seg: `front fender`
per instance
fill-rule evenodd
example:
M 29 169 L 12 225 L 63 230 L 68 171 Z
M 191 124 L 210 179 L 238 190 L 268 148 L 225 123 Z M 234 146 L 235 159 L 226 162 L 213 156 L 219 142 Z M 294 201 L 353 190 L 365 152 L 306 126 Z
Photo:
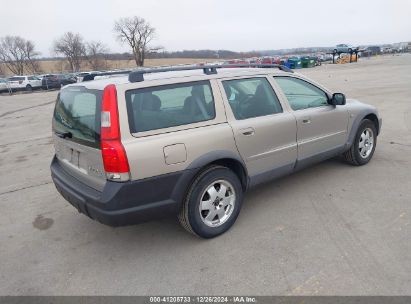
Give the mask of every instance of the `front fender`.
M 350 121 L 351 129 L 350 127 L 345 149 L 349 149 L 354 142 L 357 131 L 362 120 L 369 115 L 375 115 L 378 121 L 377 135 L 379 134 L 381 127 L 382 119 L 379 117 L 377 109 L 369 105 L 367 105 L 354 101 L 352 110 L 349 108 Z M 355 118 L 351 120 L 353 116 Z

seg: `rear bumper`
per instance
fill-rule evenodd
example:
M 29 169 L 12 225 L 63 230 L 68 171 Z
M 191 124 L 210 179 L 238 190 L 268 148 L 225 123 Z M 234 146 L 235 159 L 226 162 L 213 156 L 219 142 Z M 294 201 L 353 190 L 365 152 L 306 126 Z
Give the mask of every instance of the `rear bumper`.
M 156 177 L 121 183 L 107 181 L 103 191 L 98 191 L 86 185 L 67 173 L 61 166 L 55 156 L 51 164 L 51 175 L 56 188 L 63 197 L 80 212 L 95 220 L 110 226 L 121 226 L 135 224 L 148 221 L 154 219 L 176 215 L 178 211 L 191 177 L 192 172 L 190 170 L 167 174 Z

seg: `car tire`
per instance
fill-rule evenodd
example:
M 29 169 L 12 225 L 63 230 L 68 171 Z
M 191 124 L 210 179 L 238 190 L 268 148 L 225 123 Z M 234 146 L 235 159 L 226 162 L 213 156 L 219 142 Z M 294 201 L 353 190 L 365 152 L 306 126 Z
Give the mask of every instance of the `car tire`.
M 31 85 L 27 85 L 26 87 L 26 91 L 31 92 L 33 89 Z
M 335 49 L 332 51 L 336 54 L 338 51 L 339 50 Z
M 349 150 L 343 154 L 345 160 L 352 165 L 357 166 L 365 165 L 370 161 L 373 156 L 377 143 L 377 130 L 375 125 L 372 121 L 368 119 L 364 119 L 361 123 L 358 129 L 353 143 Z
M 243 189 L 240 181 L 237 175 L 231 170 L 222 166 L 211 166 L 200 173 L 193 182 L 183 203 L 178 217 L 181 224 L 186 230 L 195 235 L 204 238 L 213 238 L 227 231 L 235 222 L 240 212 L 243 199 Z
M 349 53 L 352 53 L 352 49 L 350 47 L 348 50 Z

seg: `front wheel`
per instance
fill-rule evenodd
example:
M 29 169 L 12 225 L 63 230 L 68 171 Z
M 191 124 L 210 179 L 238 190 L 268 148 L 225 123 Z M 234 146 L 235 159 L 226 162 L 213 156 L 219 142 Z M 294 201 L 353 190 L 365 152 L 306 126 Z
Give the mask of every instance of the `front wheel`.
M 371 159 L 374 153 L 376 147 L 377 141 L 377 130 L 375 124 L 370 120 L 364 119 L 361 123 L 357 131 L 354 143 L 352 145 L 349 150 L 344 153 L 344 157 L 347 162 L 353 165 L 358 166 L 367 164 Z
M 241 183 L 236 174 L 228 168 L 220 166 L 212 166 L 205 170 L 196 178 L 191 187 L 180 211 L 179 216 L 180 222 L 185 229 L 198 236 L 204 238 L 213 238 L 225 232 L 233 225 L 237 218 L 241 208 L 243 197 L 243 191 Z
M 31 92 L 32 90 L 32 86 L 31 85 L 27 85 L 26 87 L 26 91 Z

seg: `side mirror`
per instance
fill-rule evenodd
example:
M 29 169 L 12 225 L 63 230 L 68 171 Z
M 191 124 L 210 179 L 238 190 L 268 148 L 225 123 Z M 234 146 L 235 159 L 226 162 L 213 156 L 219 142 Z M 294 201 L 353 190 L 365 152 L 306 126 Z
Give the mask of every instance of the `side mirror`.
M 346 103 L 346 98 L 344 94 L 342 93 L 334 93 L 329 101 L 329 104 L 332 105 L 345 105 Z

